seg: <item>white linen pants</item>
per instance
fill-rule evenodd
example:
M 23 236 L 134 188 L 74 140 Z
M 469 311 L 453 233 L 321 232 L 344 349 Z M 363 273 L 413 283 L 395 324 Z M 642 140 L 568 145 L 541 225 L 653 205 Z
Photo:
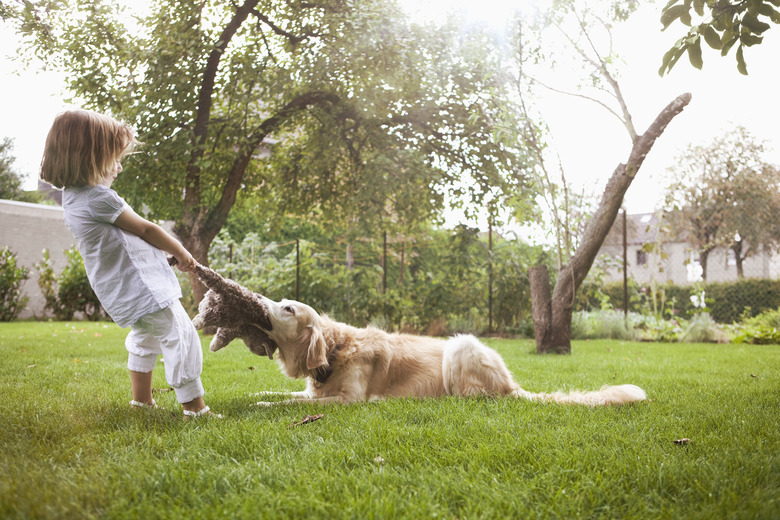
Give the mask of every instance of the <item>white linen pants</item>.
M 188 315 L 177 299 L 171 306 L 145 315 L 131 326 L 131 331 L 126 338 L 125 345 L 129 353 L 128 369 L 135 372 L 148 373 L 153 371 L 159 354 L 162 354 L 166 380 L 173 388 L 180 403 L 186 403 L 204 395 L 205 392 L 200 379 L 203 355 L 199 336 Z

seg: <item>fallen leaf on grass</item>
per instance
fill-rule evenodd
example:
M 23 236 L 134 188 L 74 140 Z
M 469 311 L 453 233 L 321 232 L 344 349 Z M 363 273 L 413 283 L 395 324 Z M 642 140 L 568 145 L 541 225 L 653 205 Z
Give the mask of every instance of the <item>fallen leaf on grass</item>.
M 681 438 L 683 439 L 673 440 L 674 444 L 679 445 L 687 445 L 691 443 L 692 442 L 691 439 L 687 438 Z
M 758 376 L 754 374 L 750 374 L 750 377 L 755 378 L 759 377 Z
M 247 368 L 251 371 L 255 370 L 255 367 L 251 366 Z
M 30 368 L 34 368 L 38 365 L 32 364 L 27 366 L 28 370 Z
M 315 415 L 308 415 L 303 418 L 300 422 L 294 421 L 287 429 L 294 427 L 302 425 L 316 421 L 323 418 L 324 414 L 319 414 Z

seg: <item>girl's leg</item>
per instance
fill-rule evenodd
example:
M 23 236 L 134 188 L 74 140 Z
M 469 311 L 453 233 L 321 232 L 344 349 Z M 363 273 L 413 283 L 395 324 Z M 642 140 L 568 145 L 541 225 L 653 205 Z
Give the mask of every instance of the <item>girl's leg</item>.
M 203 399 L 204 391 L 200 377 L 202 369 L 202 348 L 199 336 L 184 308 L 178 301 L 169 307 L 144 316 L 134 325 L 126 343 L 131 355 L 131 359 L 135 357 L 136 362 L 141 361 L 140 357 L 132 355 L 144 352 L 156 352 L 162 354 L 167 382 L 172 386 L 180 403 L 188 416 L 198 412 L 211 415 Z M 138 368 L 128 365 L 131 370 L 145 374 L 153 369 L 152 358 L 144 362 L 145 368 Z M 143 375 L 139 375 L 139 383 L 147 384 L 143 379 Z M 151 374 L 149 374 L 149 386 L 151 383 Z M 156 362 L 156 354 L 152 357 Z
M 134 401 L 152 406 L 154 403 L 152 396 L 152 378 L 153 372 L 138 372 L 131 370 L 130 372 L 131 388 Z
M 131 388 L 133 399 L 130 406 L 139 407 L 139 403 L 151 406 L 155 405 L 152 395 L 152 374 L 160 351 L 158 343 L 147 335 L 144 331 L 134 325 L 124 342 L 128 353 L 128 368 L 130 372 Z
M 200 378 L 202 367 L 202 348 L 200 338 L 189 317 L 179 301 L 160 312 L 166 322 L 165 333 L 159 338 L 167 379 L 175 391 L 178 400 L 186 412 L 202 413 L 211 415 L 203 399 L 204 391 Z
M 202 396 L 185 403 L 181 403 L 183 409 L 189 411 L 194 412 L 198 412 L 206 407 L 205 403 Z

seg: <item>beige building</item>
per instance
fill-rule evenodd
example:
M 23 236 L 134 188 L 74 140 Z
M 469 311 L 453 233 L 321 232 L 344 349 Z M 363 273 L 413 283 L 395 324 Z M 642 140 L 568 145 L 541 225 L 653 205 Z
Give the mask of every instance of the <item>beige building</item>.
M 678 285 L 691 284 L 701 279 L 701 269 L 698 252 L 691 243 L 686 240 L 684 233 L 676 233 L 669 221 L 668 214 L 662 218 L 661 212 L 626 215 L 626 260 L 628 276 L 640 284 L 669 282 Z M 600 249 L 598 262 L 606 266 L 606 281 L 622 281 L 624 252 L 623 239 L 623 214 L 620 213 Z M 708 258 L 707 282 L 733 281 L 737 279 L 737 267 L 732 251 L 718 248 L 711 252 Z M 780 256 L 773 254 L 761 253 L 745 260 L 743 264 L 745 278 L 777 279 L 780 275 Z

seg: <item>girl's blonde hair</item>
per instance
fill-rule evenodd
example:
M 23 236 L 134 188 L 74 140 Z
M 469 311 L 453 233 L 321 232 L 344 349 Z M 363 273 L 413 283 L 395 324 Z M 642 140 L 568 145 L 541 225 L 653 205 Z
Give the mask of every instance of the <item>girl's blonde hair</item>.
M 58 115 L 55 119 L 47 137 L 41 165 L 41 178 L 58 188 L 77 186 L 89 186 L 98 184 L 114 170 L 116 162 L 132 151 L 138 143 L 131 127 L 108 116 L 85 110 L 69 110 Z

